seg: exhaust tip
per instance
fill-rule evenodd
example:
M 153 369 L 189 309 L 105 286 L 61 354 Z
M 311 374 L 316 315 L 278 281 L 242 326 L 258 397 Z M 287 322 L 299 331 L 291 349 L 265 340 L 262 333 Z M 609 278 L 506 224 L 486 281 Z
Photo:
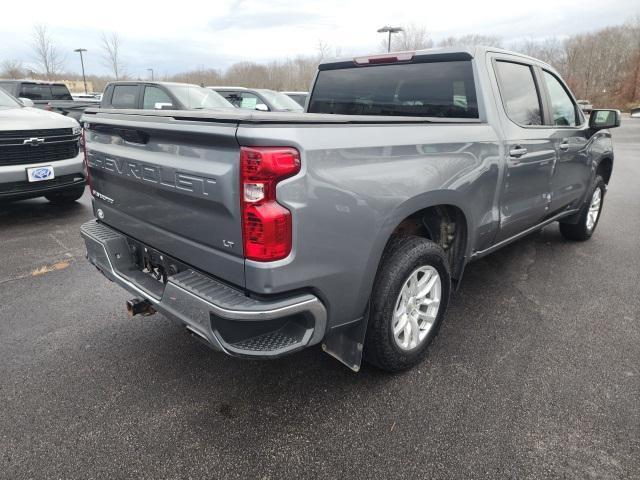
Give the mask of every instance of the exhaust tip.
M 126 308 L 129 316 L 132 317 L 138 315 L 148 316 L 156 313 L 156 311 L 148 300 L 144 299 L 135 298 L 126 302 Z

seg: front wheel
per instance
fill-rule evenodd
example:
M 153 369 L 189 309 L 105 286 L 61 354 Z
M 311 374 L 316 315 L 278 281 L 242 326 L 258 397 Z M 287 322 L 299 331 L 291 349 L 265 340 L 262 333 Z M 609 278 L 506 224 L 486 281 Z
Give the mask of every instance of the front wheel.
M 414 366 L 424 359 L 429 345 L 437 333 L 446 311 L 450 294 L 451 282 L 448 263 L 445 253 L 437 244 L 425 238 L 414 236 L 397 236 L 389 243 L 379 269 L 372 294 L 364 353 L 365 359 L 370 363 L 386 371 L 400 371 Z
M 74 202 L 81 198 L 84 193 L 84 184 L 80 187 L 76 187 L 72 189 L 51 193 L 44 196 L 50 202 L 54 204 L 69 204 Z
M 569 240 L 584 241 L 589 239 L 594 232 L 599 220 L 603 205 L 604 197 L 606 190 L 606 184 L 601 176 L 596 176 L 595 180 L 586 202 L 582 208 L 578 215 L 578 222 L 574 224 L 570 223 L 560 223 L 560 231 L 563 236 Z

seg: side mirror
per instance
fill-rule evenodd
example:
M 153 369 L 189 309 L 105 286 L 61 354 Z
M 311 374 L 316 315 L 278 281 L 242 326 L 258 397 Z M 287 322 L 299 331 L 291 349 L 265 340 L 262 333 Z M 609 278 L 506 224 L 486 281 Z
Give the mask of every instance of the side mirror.
M 255 110 L 262 111 L 269 111 L 269 109 L 266 105 L 262 103 L 259 103 L 255 105 Z
M 595 109 L 591 111 L 589 122 L 589 127 L 594 131 L 612 128 L 619 127 L 621 123 L 621 115 L 619 110 L 599 109 Z
M 170 110 L 174 109 L 173 104 L 171 103 L 160 102 L 156 102 L 154 105 L 154 109 L 161 110 Z
M 34 103 L 31 99 L 27 98 L 20 97 L 18 100 L 21 102 L 24 107 L 34 107 Z

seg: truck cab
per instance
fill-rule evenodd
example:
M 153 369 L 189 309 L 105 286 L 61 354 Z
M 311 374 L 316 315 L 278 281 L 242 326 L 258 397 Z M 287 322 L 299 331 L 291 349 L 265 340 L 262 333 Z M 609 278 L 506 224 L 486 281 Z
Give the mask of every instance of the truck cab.
M 220 108 L 234 108 L 231 104 L 216 92 L 195 85 L 171 82 L 126 81 L 110 82 L 105 88 L 100 107 L 106 109 L 124 109 L 189 110 Z

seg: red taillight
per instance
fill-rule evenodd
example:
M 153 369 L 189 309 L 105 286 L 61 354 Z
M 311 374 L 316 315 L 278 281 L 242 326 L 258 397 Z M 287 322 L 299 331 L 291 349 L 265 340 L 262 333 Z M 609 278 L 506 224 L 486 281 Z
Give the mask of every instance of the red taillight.
M 291 215 L 288 209 L 278 203 L 276 197 L 276 186 L 278 182 L 299 172 L 300 168 L 300 155 L 296 149 L 288 147 L 240 147 L 242 224 L 244 253 L 246 259 L 261 261 L 271 261 L 284 258 L 289 255 L 292 245 L 292 228 Z
M 93 191 L 91 177 L 88 160 L 88 156 L 86 144 L 86 129 L 83 127 L 81 130 L 80 143 L 80 147 L 82 148 L 84 156 L 84 166 L 87 183 L 89 187 L 89 192 L 93 197 Z

